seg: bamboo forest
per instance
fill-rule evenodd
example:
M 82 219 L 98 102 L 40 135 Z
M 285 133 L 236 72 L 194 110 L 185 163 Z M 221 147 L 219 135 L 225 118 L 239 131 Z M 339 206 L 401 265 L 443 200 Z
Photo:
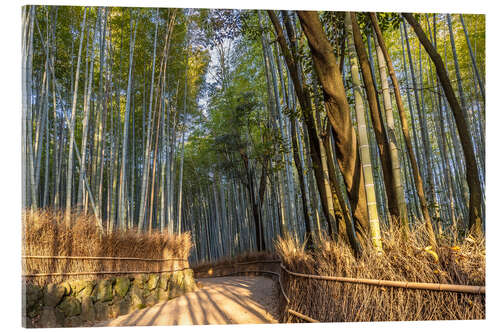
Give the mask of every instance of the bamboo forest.
M 269 281 L 276 290 L 271 322 L 485 319 L 485 15 L 473 14 L 360 12 L 51 6 L 32 5 L 22 7 L 22 132 L 23 280 L 42 287 L 39 298 L 27 291 L 26 315 L 32 326 L 84 326 L 88 321 L 111 320 L 110 309 L 123 300 L 100 299 L 101 279 L 108 278 L 116 296 L 122 273 L 161 273 L 158 288 L 166 271 L 160 263 L 112 261 L 109 257 L 153 258 L 184 257 L 183 261 L 168 268 L 188 270 L 180 292 L 172 296 L 174 281 L 169 277 L 167 303 L 213 286 L 215 279 L 234 279 L 243 268 L 252 269 L 240 274 L 262 291 Z M 92 277 L 98 281 L 89 304 L 74 286 L 50 306 L 51 286 L 68 280 Z M 81 303 L 81 312 L 66 310 L 73 298 Z M 146 291 L 138 302 L 148 307 L 152 292 Z M 95 320 L 87 317 L 88 307 L 94 309 Z M 256 271 L 270 271 L 276 269 L 268 278 Z M 123 320 L 118 326 L 135 324 Z M 160 290 L 154 301 L 162 301 Z M 129 285 L 137 287 L 138 277 Z

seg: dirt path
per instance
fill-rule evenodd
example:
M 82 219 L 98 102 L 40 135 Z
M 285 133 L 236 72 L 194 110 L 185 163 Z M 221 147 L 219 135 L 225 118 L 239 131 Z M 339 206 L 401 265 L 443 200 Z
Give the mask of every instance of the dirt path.
M 277 323 L 276 308 L 277 291 L 272 279 L 260 276 L 254 277 L 230 277 L 198 279 L 202 285 L 201 289 L 184 295 L 166 302 L 159 303 L 151 307 L 133 312 L 116 318 L 112 320 L 96 324 L 96 326 L 142 326 L 177 325 L 238 324 Z

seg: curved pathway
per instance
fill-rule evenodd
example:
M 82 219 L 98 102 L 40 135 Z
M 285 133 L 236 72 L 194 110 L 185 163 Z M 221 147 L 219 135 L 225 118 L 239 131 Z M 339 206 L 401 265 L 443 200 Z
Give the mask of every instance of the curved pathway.
M 167 325 L 195 325 L 218 324 L 242 324 L 277 323 L 277 290 L 272 279 L 261 276 L 250 277 L 236 276 L 232 277 L 210 278 L 198 279 L 203 287 L 196 291 L 188 293 L 167 302 L 162 302 L 150 307 L 132 312 L 109 321 L 99 323 L 95 326 L 144 326 Z

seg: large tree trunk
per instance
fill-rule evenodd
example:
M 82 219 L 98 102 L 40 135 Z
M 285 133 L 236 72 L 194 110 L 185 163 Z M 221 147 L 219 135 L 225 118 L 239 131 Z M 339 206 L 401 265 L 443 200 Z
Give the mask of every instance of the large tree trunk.
M 184 139 L 185 135 L 183 129 L 182 133 L 181 150 L 181 157 L 179 175 L 179 184 L 178 211 L 178 217 L 177 232 L 179 235 L 181 230 L 182 204 L 182 192 L 183 176 L 184 154 Z M 186 88 L 187 86 L 187 78 L 186 80 Z M 186 104 L 186 99 L 184 103 Z M 185 109 L 184 111 L 184 116 L 185 114 Z M 187 94 L 187 91 L 184 93 Z
M 477 164 L 473 149 L 471 136 L 464 113 L 455 95 L 449 78 L 446 71 L 441 57 L 426 36 L 420 25 L 410 13 L 403 13 L 403 15 L 414 30 L 419 40 L 426 50 L 434 64 L 446 97 L 452 110 L 457 127 L 466 162 L 466 175 L 470 193 L 469 204 L 469 221 L 468 226 L 470 231 L 476 234 L 481 234 L 483 225 L 482 213 L 483 205 L 483 196 L 480 184 Z
M 317 12 L 307 11 L 298 11 L 301 24 L 308 41 L 317 75 L 322 86 L 327 114 L 334 134 L 335 142 L 335 148 L 340 170 L 343 175 L 352 209 L 356 220 L 356 231 L 366 237 L 369 230 L 369 223 L 364 182 L 356 135 L 350 119 L 350 112 L 342 80 L 332 47 L 325 34 L 318 16 Z
M 304 171 L 303 162 L 299 154 L 299 146 L 300 142 L 297 133 L 297 121 L 295 117 L 290 117 L 290 127 L 292 146 L 294 162 L 297 170 L 297 172 L 301 194 L 301 198 L 304 220 L 305 234 L 305 238 L 308 245 L 312 245 L 312 227 L 310 214 L 308 206 L 308 194 L 306 188 L 306 179 L 304 176 Z M 286 30 L 292 47 L 296 52 L 297 46 L 297 41 L 293 23 L 289 16 L 287 11 L 282 11 L 282 15 L 286 28 Z M 288 84 L 289 99 L 294 115 L 296 111 L 296 99 L 291 80 L 289 80 Z
M 298 58 L 297 54 L 292 54 L 288 47 L 280 24 L 278 19 L 273 11 L 268 11 L 268 14 L 275 29 L 276 35 L 286 62 L 291 78 L 293 82 L 296 94 L 300 104 L 309 138 L 310 153 L 311 157 L 314 174 L 320 197 L 323 212 L 328 224 L 330 237 L 336 235 L 335 225 L 335 218 L 331 213 L 328 208 L 327 191 L 331 191 L 330 187 L 324 184 L 328 181 L 323 172 L 321 159 L 320 146 L 314 120 L 311 99 L 303 81 L 298 62 Z M 359 244 L 355 241 L 352 245 L 356 252 L 360 252 Z

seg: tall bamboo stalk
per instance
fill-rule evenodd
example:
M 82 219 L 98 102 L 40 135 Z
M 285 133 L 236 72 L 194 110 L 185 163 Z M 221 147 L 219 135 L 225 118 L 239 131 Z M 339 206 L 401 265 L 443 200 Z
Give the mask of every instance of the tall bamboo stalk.
M 380 229 L 375 191 L 371 163 L 370 150 L 367 131 L 365 114 L 359 70 L 359 65 L 355 48 L 352 27 L 351 16 L 348 11 L 345 16 L 345 22 L 348 44 L 348 52 L 351 70 L 351 77 L 353 84 L 353 92 L 355 100 L 355 108 L 359 142 L 359 147 L 364 177 L 364 185 L 366 189 L 366 200 L 368 208 L 368 212 L 370 225 L 370 233 L 372 244 L 377 252 L 383 252 L 382 247 Z
M 71 112 L 70 125 L 69 129 L 70 133 L 69 146 L 67 174 L 66 187 L 66 191 L 65 222 L 68 227 L 71 225 L 71 217 L 72 195 L 71 188 L 72 190 L 73 162 L 73 142 L 75 139 L 75 132 L 76 112 L 78 89 L 80 70 L 81 56 L 85 26 L 86 16 L 87 12 L 87 8 L 85 8 L 82 22 L 81 27 L 79 48 L 77 61 L 75 78 L 74 83 L 73 98 Z

